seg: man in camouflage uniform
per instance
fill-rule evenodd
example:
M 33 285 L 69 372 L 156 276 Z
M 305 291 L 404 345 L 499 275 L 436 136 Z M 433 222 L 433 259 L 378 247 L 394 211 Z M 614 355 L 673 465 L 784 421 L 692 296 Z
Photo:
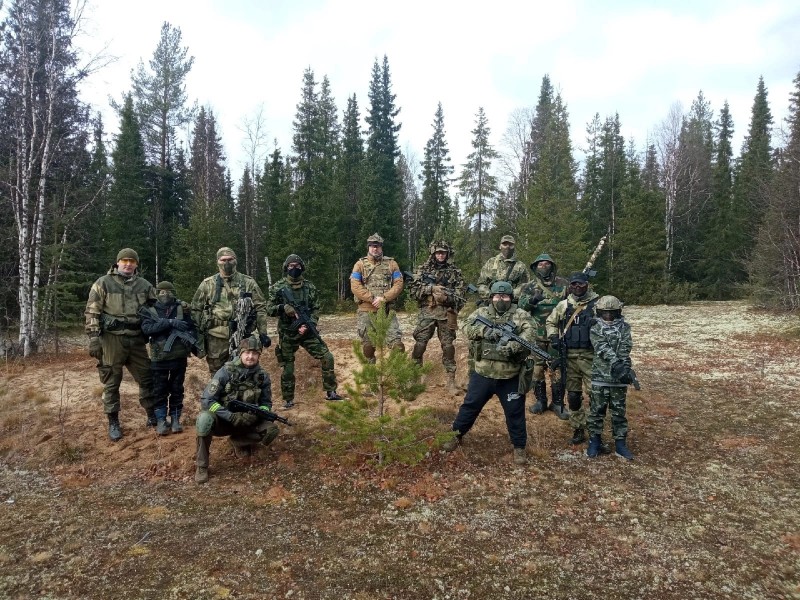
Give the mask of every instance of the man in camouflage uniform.
M 448 391 L 452 394 L 456 394 L 455 375 L 456 368 L 454 343 L 457 327 L 457 315 L 465 303 L 463 296 L 464 282 L 461 270 L 452 263 L 453 251 L 444 239 L 431 243 L 429 259 L 417 268 L 410 290 L 411 295 L 419 302 L 418 325 L 412 334 L 415 342 L 411 357 L 417 364 L 422 365 L 424 353 L 430 340 L 437 331 L 442 350 L 442 362 L 448 375 Z
M 529 281 L 528 270 L 524 263 L 516 258 L 514 237 L 510 235 L 505 235 L 501 238 L 499 254 L 489 259 L 482 267 L 479 278 L 478 292 L 483 304 L 487 304 L 491 285 L 497 281 L 504 281 L 509 282 L 514 290 L 513 301 L 516 302 L 520 297 L 522 286 Z
M 219 272 L 203 280 L 196 291 L 191 304 L 192 313 L 197 317 L 200 340 L 198 344 L 205 354 L 210 373 L 214 374 L 231 358 L 229 346 L 231 334 L 230 322 L 234 317 L 237 302 L 243 294 L 250 294 L 255 315 L 255 325 L 259 333 L 262 346 L 269 347 L 271 341 L 267 334 L 267 318 L 266 301 L 260 288 L 253 278 L 238 272 L 236 256 L 232 248 L 224 247 L 217 251 L 217 263 Z M 245 331 L 243 337 L 249 336 L 253 331 Z
M 268 446 L 278 434 L 278 428 L 274 423 L 252 414 L 241 412 L 231 412 L 227 407 L 232 400 L 239 400 L 271 411 L 272 400 L 270 375 L 259 365 L 262 346 L 258 334 L 242 339 L 238 356 L 218 370 L 206 387 L 201 397 L 201 410 L 196 421 L 197 445 L 195 482 L 207 483 L 212 436 L 230 436 L 230 442 L 237 456 L 251 456 L 255 445 Z
M 591 458 L 597 457 L 603 447 L 601 436 L 607 410 L 610 406 L 612 428 L 616 454 L 628 460 L 633 460 L 633 455 L 627 447 L 626 440 L 628 429 L 626 414 L 626 400 L 627 386 L 635 381 L 630 354 L 632 347 L 631 329 L 622 316 L 623 303 L 613 296 L 603 296 L 597 301 L 596 310 L 599 317 L 589 331 L 594 353 L 592 368 L 590 411 L 587 421 L 590 437 L 587 454 Z
M 154 402 L 154 412 L 156 419 L 156 434 L 167 435 L 171 431 L 177 433 L 184 431 L 180 421 L 182 413 L 184 394 L 184 383 L 188 359 L 190 352 L 198 353 L 196 327 L 191 317 L 188 304 L 176 299 L 174 285 L 168 281 L 160 281 L 156 287 L 158 300 L 139 309 L 142 331 L 149 340 Z M 171 421 L 166 420 L 168 413 Z
M 582 272 L 572 273 L 569 279 L 569 294 L 567 298 L 559 302 L 546 320 L 546 327 L 552 349 L 557 353 L 563 343 L 567 350 L 567 395 L 570 412 L 569 421 L 573 429 L 571 443 L 576 445 L 585 441 L 586 413 L 582 406 L 582 391 L 584 386 L 588 392 L 591 388 L 591 369 L 594 353 L 591 342 L 589 332 L 595 318 L 595 305 L 599 296 L 589 288 L 588 276 Z
M 526 453 L 527 436 L 525 414 L 525 395 L 519 393 L 519 374 L 528 353 L 519 343 L 513 340 L 504 345 L 498 345 L 503 332 L 475 321 L 477 317 L 481 316 L 496 324 L 512 324 L 515 334 L 533 343 L 534 333 L 528 313 L 512 306 L 513 290 L 510 283 L 500 281 L 493 284 L 490 290 L 490 305 L 479 308 L 466 319 L 464 329 L 470 342 L 470 353 L 475 359 L 474 371 L 470 375 L 467 393 L 451 428 L 458 434 L 442 446 L 445 451 L 453 451 L 472 427 L 484 406 L 493 395 L 497 395 L 504 411 L 510 439 L 514 449 L 513 459 L 515 464 L 523 465 L 527 462 Z
M 109 438 L 115 442 L 123 437 L 119 421 L 120 401 L 119 390 L 123 375 L 123 367 L 127 367 L 139 387 L 139 402 L 147 413 L 147 426 L 156 426 L 156 421 L 153 409 L 152 382 L 145 338 L 142 332 L 139 309 L 148 302 L 156 299 L 154 288 L 149 282 L 138 276 L 139 256 L 133 249 L 126 248 L 119 251 L 115 263 L 105 276 L 99 278 L 91 287 L 85 311 L 85 330 L 89 338 L 89 354 L 98 361 L 97 366 L 103 389 L 102 400 L 107 417 Z
M 301 345 L 314 358 L 321 362 L 322 377 L 326 400 L 334 401 L 344 399 L 337 392 L 337 382 L 334 370 L 334 358 L 317 331 L 318 313 L 320 306 L 315 286 L 304 278 L 305 265 L 301 257 L 295 254 L 289 254 L 283 264 L 283 272 L 285 276 L 270 287 L 268 295 L 267 313 L 273 317 L 278 317 L 279 342 L 275 348 L 275 353 L 278 363 L 282 367 L 281 384 L 281 391 L 285 409 L 293 408 L 294 404 L 295 380 L 295 354 Z
M 541 349 L 547 352 L 550 344 L 546 329 L 546 319 L 558 303 L 566 297 L 568 283 L 565 278 L 557 276 L 557 265 L 549 254 L 544 253 L 538 256 L 530 266 L 533 276 L 533 281 L 523 286 L 518 308 L 528 311 L 531 315 L 536 331 L 536 342 Z M 533 361 L 533 369 L 531 374 L 536 402 L 529 410 L 534 414 L 541 414 L 550 407 L 560 419 L 565 420 L 569 418 L 563 404 L 563 396 L 557 388 L 561 383 L 551 376 L 551 385 L 552 405 L 548 407 L 545 377 L 546 362 L 537 355 L 533 355 L 529 360 Z
M 391 311 L 394 302 L 403 290 L 404 284 L 403 276 L 395 259 L 383 255 L 383 238 L 376 233 L 367 238 L 368 254 L 356 262 L 350 277 L 351 288 L 358 306 L 357 311 L 357 332 L 362 344 L 363 352 L 368 360 L 375 362 L 375 349 L 368 335 L 368 331 L 373 328 L 370 316 L 380 310 Z M 389 348 L 403 352 L 405 348 L 401 340 L 402 336 L 396 314 L 390 325 L 386 340 Z

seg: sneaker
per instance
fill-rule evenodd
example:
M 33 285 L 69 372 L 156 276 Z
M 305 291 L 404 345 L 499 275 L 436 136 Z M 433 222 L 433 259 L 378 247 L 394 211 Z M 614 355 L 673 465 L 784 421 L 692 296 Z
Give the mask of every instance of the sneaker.
M 516 448 L 515 446 L 513 453 L 513 463 L 516 465 L 523 465 L 527 464 L 527 456 L 525 448 Z
M 325 396 L 325 400 L 330 401 L 339 401 L 347 399 L 343 396 L 339 395 L 336 391 L 337 390 L 329 390 L 331 391 L 327 391 Z
M 448 440 L 442 444 L 441 449 L 447 452 L 451 452 L 455 450 L 461 442 L 462 436 L 457 434 L 456 436 Z
M 199 484 L 203 484 L 207 482 L 209 477 L 207 468 L 198 466 L 196 469 L 195 478 L 195 482 Z

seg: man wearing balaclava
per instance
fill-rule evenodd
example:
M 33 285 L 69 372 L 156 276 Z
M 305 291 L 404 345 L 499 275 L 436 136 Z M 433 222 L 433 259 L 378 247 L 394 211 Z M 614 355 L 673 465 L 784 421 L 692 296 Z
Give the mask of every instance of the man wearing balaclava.
M 284 277 L 272 285 L 269 289 L 267 311 L 270 317 L 278 317 L 278 329 L 279 341 L 275 348 L 275 353 L 278 363 L 282 367 L 281 384 L 281 392 L 285 410 L 295 406 L 295 354 L 301 346 L 321 364 L 323 388 L 325 392 L 325 400 L 336 401 L 345 399 L 337 393 L 337 383 L 334 367 L 334 357 L 322 339 L 317 328 L 320 305 L 315 286 L 305 278 L 305 263 L 298 254 L 289 254 L 283 264 Z
M 529 281 L 528 269 L 523 261 L 517 259 L 515 251 L 515 238 L 510 235 L 503 235 L 499 247 L 500 253 L 486 261 L 481 270 L 478 281 L 478 291 L 482 304 L 488 303 L 491 285 L 497 281 L 504 281 L 510 283 L 514 291 L 512 300 L 516 302 L 520 296 L 522 286 Z
M 248 295 L 252 301 L 252 315 L 248 321 L 253 323 L 252 329 L 257 329 L 262 345 L 266 348 L 272 343 L 267 334 L 267 305 L 263 293 L 254 279 L 237 271 L 237 260 L 235 252 L 229 246 L 218 249 L 216 256 L 218 273 L 203 280 L 196 291 L 191 304 L 192 315 L 197 319 L 200 339 L 198 344 L 205 354 L 210 374 L 214 374 L 230 359 L 230 338 L 233 333 L 230 329 L 230 322 L 233 317 L 238 300 Z M 254 331 L 242 331 L 242 338 L 250 336 Z

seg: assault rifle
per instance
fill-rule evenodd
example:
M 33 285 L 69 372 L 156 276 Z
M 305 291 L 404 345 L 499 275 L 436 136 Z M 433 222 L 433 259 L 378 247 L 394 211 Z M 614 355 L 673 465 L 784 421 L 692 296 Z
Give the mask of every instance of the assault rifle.
M 293 307 L 297 315 L 288 330 L 293 333 L 297 333 L 301 327 L 305 325 L 309 334 L 321 341 L 321 337 L 317 328 L 312 320 L 306 307 L 297 303 L 289 286 L 281 288 L 280 292 L 284 299 L 284 303 Z
M 439 284 L 436 280 L 430 273 L 421 273 L 420 279 L 424 283 L 435 285 L 441 285 L 444 289 L 447 297 L 451 306 L 455 306 L 457 303 L 463 306 L 466 302 L 465 298 L 455 293 L 453 288 L 448 287 L 448 282 L 444 281 Z M 404 280 L 409 283 L 413 282 L 415 275 L 408 271 L 404 271 L 403 274 Z M 478 292 L 478 288 L 473 284 L 468 284 L 465 289 L 466 293 L 473 294 Z
M 232 412 L 244 412 L 255 415 L 269 422 L 278 422 L 288 426 L 292 425 L 287 419 L 269 410 L 264 409 L 256 405 L 247 403 L 243 401 L 234 399 L 228 402 L 226 406 L 227 409 Z
M 511 323 L 495 323 L 481 315 L 479 315 L 475 318 L 475 322 L 480 323 L 494 330 L 500 330 L 501 336 L 498 342 L 498 346 L 504 346 L 510 341 L 514 341 L 520 344 L 531 353 L 546 361 L 549 366 L 551 364 L 552 358 L 549 354 L 541 349 L 534 343 L 526 340 L 518 335 L 514 331 L 515 326 Z
M 164 350 L 166 353 L 170 352 L 176 340 L 179 339 L 183 341 L 192 353 L 196 356 L 201 350 L 198 344 L 198 340 L 188 332 L 179 331 L 174 328 L 164 344 Z
M 251 292 L 240 291 L 239 299 L 237 300 L 232 318 L 229 322 L 229 349 L 230 357 L 233 358 L 238 355 L 240 345 L 242 340 L 249 336 L 253 331 L 255 327 L 256 315 L 254 308 Z

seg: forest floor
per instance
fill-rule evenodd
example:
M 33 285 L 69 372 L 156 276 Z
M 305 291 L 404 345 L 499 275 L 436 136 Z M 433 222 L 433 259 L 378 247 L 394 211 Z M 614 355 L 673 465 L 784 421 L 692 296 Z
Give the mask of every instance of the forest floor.
M 275 443 L 251 459 L 237 459 L 224 439 L 213 442 L 210 483 L 200 487 L 193 482 L 194 422 L 200 392 L 208 377 L 204 361 L 190 360 L 184 433 L 158 437 L 146 427 L 129 374 L 123 383 L 122 442 L 109 443 L 95 364 L 77 340 L 66 352 L 0 364 L 0 598 L 346 599 L 627 598 L 689 599 L 700 598 L 800 599 L 800 338 L 797 317 L 764 312 L 736 302 L 625 308 L 634 333 L 634 362 L 643 389 L 628 393 L 629 445 L 637 458 L 630 463 L 612 455 L 589 460 L 583 446 L 571 447 L 569 426 L 551 413 L 528 417 L 530 464 L 514 468 L 500 405 L 492 399 L 461 447 L 449 455 L 436 449 L 417 467 L 376 468 L 323 454 L 314 433 L 327 427 L 319 415 L 324 408 L 319 367 L 302 349 L 298 357 L 298 407 L 285 413 L 295 425 L 283 428 Z M 323 316 L 320 328 L 334 353 L 342 385 L 352 382 L 354 315 Z M 418 405 L 431 406 L 447 430 L 462 399 L 446 393 L 438 343 L 434 339 L 425 358 L 435 364 Z M 261 358 L 272 377 L 279 408 L 279 370 L 269 350 Z M 410 349 L 414 315 L 402 315 L 404 341 Z M 459 377 L 465 378 L 466 344 L 458 339 Z

